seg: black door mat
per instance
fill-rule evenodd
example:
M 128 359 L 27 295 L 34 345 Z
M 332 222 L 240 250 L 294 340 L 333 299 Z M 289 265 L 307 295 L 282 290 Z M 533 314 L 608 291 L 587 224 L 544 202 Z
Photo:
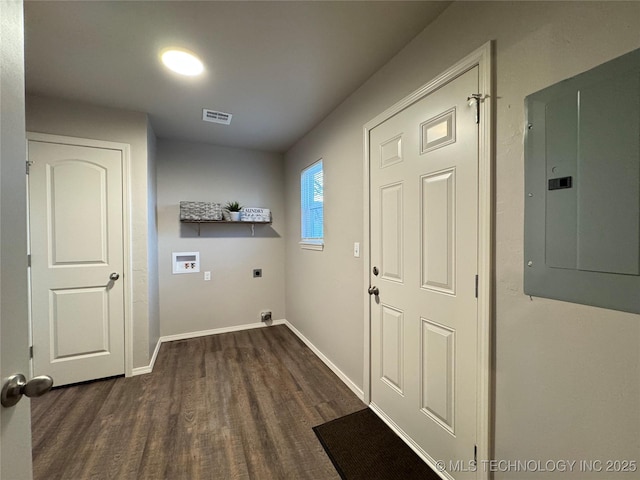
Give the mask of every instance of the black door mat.
M 439 480 L 442 479 L 371 410 L 367 408 L 312 428 L 313 429 L 342 479 L 347 480 Z

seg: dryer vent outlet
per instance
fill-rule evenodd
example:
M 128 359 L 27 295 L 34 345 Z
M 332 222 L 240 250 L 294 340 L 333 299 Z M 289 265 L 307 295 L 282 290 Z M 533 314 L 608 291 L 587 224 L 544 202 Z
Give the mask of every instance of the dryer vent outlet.
M 270 311 L 265 311 L 261 312 L 261 321 L 264 322 L 271 321 L 272 319 L 272 312 Z

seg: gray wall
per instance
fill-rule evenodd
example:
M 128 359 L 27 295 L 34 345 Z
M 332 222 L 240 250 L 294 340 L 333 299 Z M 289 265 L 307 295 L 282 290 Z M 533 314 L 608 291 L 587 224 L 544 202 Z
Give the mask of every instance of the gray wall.
M 363 166 L 362 127 L 366 122 L 486 42 L 495 39 L 497 84 L 495 238 L 495 457 L 499 459 L 573 459 L 577 460 L 640 459 L 640 316 L 545 299 L 529 299 L 522 291 L 523 259 L 523 102 L 526 95 L 597 65 L 640 46 L 637 22 L 640 17 L 640 2 L 455 2 L 430 26 L 285 155 L 287 223 L 286 292 L 287 319 L 358 385 L 363 385 L 363 261 L 352 257 L 353 241 L 363 241 Z M 308 251 L 299 249 L 299 176 L 301 169 L 322 156 L 325 170 L 325 251 Z M 593 478 L 577 470 L 572 473 L 546 473 L 545 478 Z M 496 473 L 496 479 L 534 478 L 537 474 Z M 612 478 L 611 474 L 599 473 L 592 477 Z
M 29 95 L 26 99 L 26 119 L 27 131 L 125 143 L 130 145 L 131 167 L 131 223 L 133 274 L 132 284 L 133 336 L 133 367 L 143 367 L 149 365 L 149 343 L 150 311 L 150 300 L 152 288 L 149 284 L 149 230 L 148 221 L 149 205 L 148 158 L 147 151 L 149 139 L 147 115 L 143 113 L 119 110 L 71 101 Z
M 157 153 L 160 305 L 161 332 L 163 336 L 197 332 L 260 322 L 260 310 L 272 309 L 274 319 L 285 319 L 284 298 L 284 227 L 283 160 L 282 155 L 257 151 L 159 139 Z M 273 219 L 273 225 L 256 225 L 254 238 L 249 225 L 202 225 L 199 237 L 197 225 L 179 223 L 179 201 L 205 201 L 223 203 L 237 201 L 246 206 L 271 208 Z M 201 273 L 172 275 L 171 254 L 177 251 L 200 251 Z M 253 268 L 263 268 L 263 278 L 252 278 Z M 211 271 L 211 281 L 204 281 L 204 271 Z

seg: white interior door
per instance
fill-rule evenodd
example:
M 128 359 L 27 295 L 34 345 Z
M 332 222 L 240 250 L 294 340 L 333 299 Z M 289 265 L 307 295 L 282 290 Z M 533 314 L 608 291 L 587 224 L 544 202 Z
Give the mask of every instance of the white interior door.
M 29 374 L 27 299 L 27 267 L 26 188 L 24 178 L 24 168 L 26 159 L 25 134 L 23 27 L 23 6 L 21 1 L 0 1 L 0 261 L 0 378 L 4 381 L 12 374 Z M 16 405 L 9 408 L 0 407 L 0 480 L 27 480 L 32 477 L 31 454 L 30 408 L 28 398 L 24 398 Z
M 476 275 L 478 271 L 478 129 L 475 103 L 468 100 L 469 95 L 478 91 L 479 77 L 478 67 L 474 67 L 370 130 L 371 264 L 378 272 L 371 272 L 370 280 L 380 293 L 371 297 L 371 405 L 404 433 L 432 461 L 443 460 L 448 468 L 457 461 L 469 471 L 476 443 L 477 387 L 477 320 Z M 448 472 L 454 478 L 475 477 L 474 472 Z
M 123 152 L 119 150 L 33 140 L 28 142 L 29 168 L 29 208 L 31 247 L 31 272 L 34 375 L 46 373 L 53 377 L 57 386 L 121 374 L 125 372 L 124 353 L 123 220 Z

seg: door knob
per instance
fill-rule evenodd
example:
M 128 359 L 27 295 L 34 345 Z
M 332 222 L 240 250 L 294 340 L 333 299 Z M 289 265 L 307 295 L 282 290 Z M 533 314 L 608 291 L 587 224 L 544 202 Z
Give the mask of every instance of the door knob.
M 118 280 L 120 276 L 117 272 L 114 272 L 110 274 L 109 279 L 113 281 L 117 281 Z
M 8 378 L 4 384 L 0 395 L 1 399 L 1 403 L 3 407 L 11 407 L 19 402 L 23 395 L 31 398 L 40 396 L 50 391 L 53 385 L 53 379 L 48 375 L 36 376 L 27 382 L 23 374 L 14 374 Z
M 371 295 L 379 296 L 379 291 L 378 287 L 374 286 L 370 286 L 368 289 L 368 293 Z

